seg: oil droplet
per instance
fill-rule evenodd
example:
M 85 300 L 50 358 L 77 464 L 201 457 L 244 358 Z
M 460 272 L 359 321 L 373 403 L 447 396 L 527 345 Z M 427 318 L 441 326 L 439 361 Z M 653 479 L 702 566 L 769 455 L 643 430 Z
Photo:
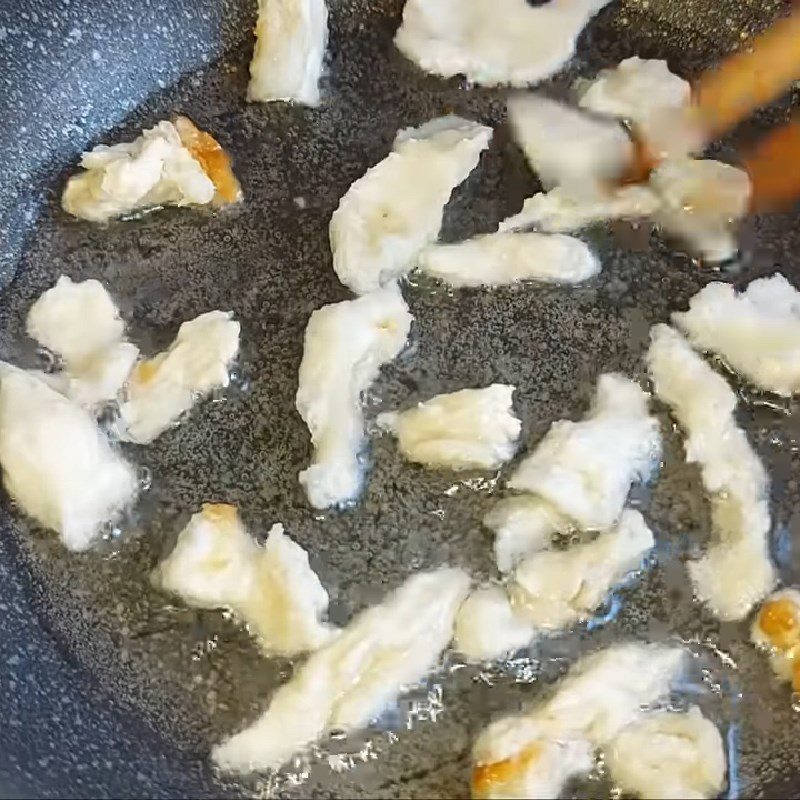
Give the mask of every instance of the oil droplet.
M 40 365 L 40 369 L 47 374 L 51 374 L 59 370 L 61 366 L 61 358 L 47 348 L 39 347 L 36 351 L 36 356 Z
M 192 661 L 198 661 L 216 650 L 218 646 L 218 637 L 216 634 L 211 637 L 197 642 L 190 652 Z
M 140 466 L 137 471 L 137 479 L 140 491 L 145 492 L 151 488 L 152 484 L 152 472 L 147 466 Z
M 209 397 L 212 403 L 216 404 L 224 402 L 227 398 L 226 391 L 224 387 L 215 387 L 211 392 Z
M 104 542 L 112 542 L 118 540 L 121 536 L 123 532 L 121 526 L 113 523 L 105 523 L 102 529 L 101 537 Z
M 407 704 L 405 725 L 408 730 L 412 730 L 417 722 L 436 722 L 439 715 L 444 709 L 442 686 L 439 684 L 433 684 L 422 698 L 411 698 L 406 701 Z
M 251 385 L 249 378 L 239 366 L 234 366 L 230 368 L 228 375 L 229 387 L 230 388 L 238 392 L 243 393 L 249 390 Z

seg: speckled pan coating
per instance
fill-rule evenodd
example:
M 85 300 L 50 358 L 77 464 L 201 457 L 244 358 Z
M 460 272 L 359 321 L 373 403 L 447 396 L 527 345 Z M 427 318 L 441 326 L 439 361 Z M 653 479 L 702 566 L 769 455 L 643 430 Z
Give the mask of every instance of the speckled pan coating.
M 152 487 L 122 541 L 90 554 L 68 557 L 52 535 L 31 529 L 4 499 L 0 545 L 0 793 L 39 796 L 203 796 L 278 791 L 296 797 L 464 797 L 470 743 L 480 726 L 541 692 L 533 660 L 487 672 L 465 667 L 411 696 L 383 720 L 384 731 L 328 747 L 360 756 L 333 756 L 330 763 L 358 766 L 338 774 L 318 759 L 301 787 L 286 778 L 220 783 L 206 766 L 208 746 L 264 709 L 270 691 L 290 673 L 290 663 L 262 659 L 246 635 L 219 614 L 186 610 L 150 588 L 146 575 L 202 500 L 237 503 L 250 526 L 262 535 L 277 520 L 307 549 L 332 597 L 331 618 L 341 623 L 417 569 L 446 561 L 492 577 L 489 534 L 478 523 L 503 483 L 459 484 L 467 476 L 428 471 L 404 462 L 390 437 L 374 438 L 368 487 L 356 510 L 319 516 L 307 506 L 295 477 L 309 457 L 308 435 L 293 406 L 304 325 L 314 307 L 348 296 L 332 273 L 326 222 L 348 184 L 386 154 L 397 129 L 449 111 L 499 126 L 491 149 L 447 209 L 444 235 L 448 240 L 491 229 L 536 186 L 504 125 L 503 92 L 476 90 L 422 75 L 391 44 L 402 0 L 332 0 L 329 66 L 319 110 L 244 104 L 255 5 L 234 0 L 118 3 L 114 0 L 6 0 L 0 8 L 0 310 L 0 356 L 33 363 L 33 347 L 20 336 L 28 305 L 61 274 L 102 279 L 121 304 L 134 337 L 152 352 L 169 342 L 181 321 L 211 308 L 232 309 L 242 322 L 241 370 L 250 386 L 198 407 L 191 420 L 147 448 L 127 447 L 128 456 L 153 473 Z M 449 293 L 427 282 L 405 288 L 417 321 L 412 350 L 384 372 L 369 403 L 369 415 L 446 391 L 496 382 L 515 383 L 525 442 L 535 441 L 557 417 L 583 415 L 599 372 L 616 369 L 640 376 L 648 327 L 685 303 L 709 276 L 661 245 L 605 230 L 587 233 L 602 255 L 605 272 L 590 284 L 573 290 L 540 287 Z M 658 563 L 644 580 L 622 593 L 622 611 L 604 629 L 547 642 L 537 654 L 551 675 L 588 648 L 629 635 L 663 640 L 676 635 L 697 645 L 710 667 L 709 681 L 742 687 L 738 703 L 728 690 L 706 701 L 741 749 L 733 789 L 744 796 L 798 796 L 798 722 L 785 689 L 772 684 L 766 662 L 746 645 L 746 624 L 718 626 L 692 602 L 682 558 L 697 552 L 708 534 L 708 515 L 696 472 L 683 466 L 679 438 L 668 436 L 663 476 L 650 493 L 639 492 L 658 537 Z M 201 211 L 173 210 L 105 228 L 65 218 L 56 199 L 83 146 L 125 138 L 177 110 L 214 132 L 233 155 L 246 197 L 244 205 L 213 217 Z M 781 4 L 762 0 L 622 0 L 601 13 L 581 40 L 580 57 L 554 87 L 629 55 L 668 56 L 673 67 L 689 76 L 769 21 Z M 781 412 L 750 402 L 742 417 L 772 471 L 776 517 L 775 552 L 785 581 L 800 579 L 800 486 L 797 481 L 800 416 L 794 403 Z M 755 221 L 739 281 L 768 273 L 776 264 L 797 283 L 800 228 L 793 214 Z M 744 126 L 747 137 L 786 117 L 791 99 Z

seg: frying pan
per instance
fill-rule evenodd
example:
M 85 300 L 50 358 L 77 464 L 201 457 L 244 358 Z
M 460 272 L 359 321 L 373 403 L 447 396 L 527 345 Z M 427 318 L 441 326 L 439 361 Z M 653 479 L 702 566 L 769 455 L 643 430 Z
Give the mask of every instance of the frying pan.
M 232 309 L 242 322 L 243 346 L 235 389 L 196 408 L 190 419 L 150 446 L 125 449 L 153 484 L 123 531 L 89 554 L 67 555 L 53 535 L 35 528 L 3 497 L 0 545 L 0 795 L 47 797 L 162 797 L 187 796 L 450 797 L 466 795 L 470 742 L 488 720 L 530 701 L 580 653 L 619 639 L 683 640 L 707 666 L 704 686 L 731 751 L 730 796 L 800 797 L 799 723 L 786 689 L 773 683 L 764 659 L 748 645 L 746 624 L 719 625 L 692 601 L 683 561 L 704 546 L 710 527 L 697 473 L 684 465 L 678 436 L 670 432 L 660 481 L 635 496 L 658 533 L 655 565 L 612 602 L 605 623 L 566 635 L 492 669 L 464 666 L 451 657 L 426 685 L 413 690 L 363 735 L 322 743 L 315 757 L 297 760 L 279 775 L 234 781 L 213 774 L 207 761 L 208 746 L 256 717 L 293 664 L 259 656 L 247 635 L 220 613 L 190 611 L 149 587 L 146 574 L 173 544 L 176 532 L 203 500 L 237 503 L 252 530 L 262 534 L 277 520 L 305 547 L 332 597 L 331 619 L 341 624 L 414 571 L 446 562 L 466 567 L 479 579 L 493 576 L 489 538 L 478 522 L 502 488 L 502 477 L 427 471 L 404 463 L 390 440 L 373 436 L 368 486 L 356 509 L 319 515 L 308 508 L 295 477 L 310 455 L 307 431 L 292 408 L 304 326 L 312 309 L 347 296 L 331 269 L 326 223 L 348 185 L 387 153 L 396 130 L 451 111 L 497 126 L 492 148 L 449 204 L 442 236 L 449 241 L 491 229 L 537 187 L 504 125 L 503 93 L 424 75 L 392 48 L 402 0 L 330 0 L 331 32 L 323 105 L 317 109 L 244 103 L 255 9 L 241 0 L 56 0 L 4 0 L 0 16 L 0 356 L 33 366 L 38 356 L 22 333 L 26 309 L 61 274 L 103 280 L 121 305 L 133 338 L 149 353 L 169 343 L 181 321 L 211 308 Z M 413 347 L 385 372 L 367 401 L 368 416 L 448 390 L 498 381 L 514 383 L 526 442 L 535 442 L 554 419 L 583 415 L 599 372 L 617 369 L 640 378 L 648 328 L 684 303 L 710 277 L 742 282 L 779 268 L 797 284 L 800 227 L 793 212 L 752 221 L 737 272 L 709 273 L 653 236 L 600 228 L 585 233 L 604 259 L 602 276 L 575 290 L 537 286 L 453 293 L 416 279 L 405 289 L 416 320 Z M 65 217 L 58 196 L 81 151 L 96 143 L 122 141 L 178 110 L 215 134 L 232 154 L 247 198 L 241 206 L 215 215 L 196 210 L 167 210 L 101 227 Z M 622 0 L 605 9 L 582 36 L 576 61 L 547 88 L 555 91 L 629 55 L 668 58 L 673 69 L 690 77 L 767 24 L 785 4 L 760 0 Z M 775 515 L 774 554 L 786 583 L 800 578 L 797 408 L 743 389 L 742 422 L 771 471 Z M 746 123 L 720 153 L 787 117 L 792 96 Z

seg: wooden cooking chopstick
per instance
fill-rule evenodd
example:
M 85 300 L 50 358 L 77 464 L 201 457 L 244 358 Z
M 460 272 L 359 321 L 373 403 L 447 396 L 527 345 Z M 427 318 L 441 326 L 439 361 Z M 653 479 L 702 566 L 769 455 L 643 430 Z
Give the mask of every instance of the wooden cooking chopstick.
M 789 204 L 800 195 L 800 122 L 794 121 L 777 129 L 756 145 L 745 157 L 744 164 L 751 180 L 751 207 L 753 211 L 759 212 L 778 209 Z
M 700 131 L 704 140 L 709 141 L 723 134 L 752 112 L 780 96 L 792 82 L 800 78 L 800 7 L 796 7 L 790 16 L 780 19 L 753 40 L 749 47 L 726 58 L 720 65 L 705 72 L 693 87 L 691 106 L 675 114 L 683 114 L 685 123 Z M 800 194 L 800 123 L 795 122 L 772 133 L 747 156 L 745 163 L 752 181 L 752 205 L 755 210 L 764 210 L 785 204 Z M 635 152 L 634 164 L 624 179 L 626 183 L 644 181 L 658 161 L 645 142 L 634 136 Z
M 776 22 L 768 29 L 753 39 L 750 49 L 737 52 L 723 61 L 720 65 L 705 72 L 693 88 L 692 113 L 709 140 L 716 138 L 730 129 L 753 111 L 779 97 L 794 80 L 800 78 L 800 11 L 795 10 L 791 15 Z

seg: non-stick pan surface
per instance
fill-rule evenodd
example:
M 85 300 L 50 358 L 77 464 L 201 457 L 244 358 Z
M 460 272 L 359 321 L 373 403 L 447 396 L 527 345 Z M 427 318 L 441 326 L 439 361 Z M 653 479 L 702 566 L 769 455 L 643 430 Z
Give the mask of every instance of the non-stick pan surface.
M 0 794 L 42 796 L 204 796 L 277 792 L 288 796 L 453 797 L 467 794 L 468 751 L 475 734 L 489 719 L 533 699 L 582 652 L 625 637 L 684 640 L 708 669 L 704 702 L 725 731 L 732 757 L 730 796 L 799 796 L 798 720 L 786 689 L 773 683 L 766 661 L 747 644 L 747 625 L 718 625 L 692 601 L 683 559 L 701 549 L 709 535 L 708 509 L 695 471 L 684 467 L 678 435 L 669 435 L 661 478 L 637 498 L 658 534 L 657 562 L 645 576 L 619 594 L 604 625 L 546 642 L 527 657 L 484 671 L 452 661 L 362 736 L 322 744 L 324 752 L 274 778 L 221 783 L 206 766 L 209 746 L 256 716 L 293 665 L 260 657 L 248 637 L 220 614 L 190 611 L 151 589 L 146 576 L 201 501 L 236 502 L 254 532 L 280 520 L 306 549 L 332 597 L 331 618 L 340 624 L 416 570 L 448 562 L 491 577 L 490 538 L 478 522 L 502 487 L 502 479 L 428 471 L 403 463 L 391 441 L 374 437 L 368 490 L 354 510 L 320 515 L 309 509 L 295 478 L 309 456 L 308 435 L 293 405 L 304 326 L 312 309 L 347 296 L 331 269 L 326 223 L 348 185 L 386 154 L 397 129 L 451 111 L 498 126 L 491 149 L 448 207 L 443 236 L 450 240 L 491 229 L 537 186 L 504 126 L 504 93 L 424 76 L 392 47 L 402 0 L 332 0 L 329 66 L 320 109 L 244 103 L 255 7 L 240 1 L 5 0 L 0 13 L 0 356 L 34 366 L 37 355 L 22 333 L 26 309 L 60 274 L 101 279 L 120 302 L 134 337 L 153 352 L 170 341 L 181 321 L 211 308 L 232 309 L 242 322 L 243 344 L 237 387 L 150 446 L 126 451 L 153 483 L 128 530 L 95 553 L 68 556 L 54 536 L 32 527 L 4 498 L 0 544 Z M 601 277 L 578 289 L 535 287 L 450 293 L 424 281 L 405 287 L 416 322 L 413 347 L 377 382 L 368 412 L 429 397 L 434 392 L 498 381 L 516 384 L 525 442 L 535 441 L 555 419 L 583 415 L 599 372 L 617 369 L 641 378 L 648 328 L 684 303 L 711 275 L 653 237 L 603 229 L 586 232 L 605 263 Z M 57 203 L 65 178 L 86 146 L 125 139 L 178 110 L 215 133 L 232 154 L 246 195 L 242 206 L 217 215 L 176 209 L 102 227 L 66 218 Z M 705 0 L 625 0 L 613 3 L 589 26 L 571 69 L 552 84 L 553 92 L 630 54 L 668 58 L 673 69 L 690 77 L 767 23 L 783 4 Z M 785 582 L 800 579 L 800 486 L 797 481 L 800 417 L 794 404 L 775 406 L 745 389 L 743 421 L 772 473 L 775 515 L 774 552 Z M 799 282 L 797 214 L 758 219 L 746 233 L 742 269 L 723 278 L 741 281 L 779 269 Z M 787 117 L 789 100 L 744 127 L 743 138 Z

